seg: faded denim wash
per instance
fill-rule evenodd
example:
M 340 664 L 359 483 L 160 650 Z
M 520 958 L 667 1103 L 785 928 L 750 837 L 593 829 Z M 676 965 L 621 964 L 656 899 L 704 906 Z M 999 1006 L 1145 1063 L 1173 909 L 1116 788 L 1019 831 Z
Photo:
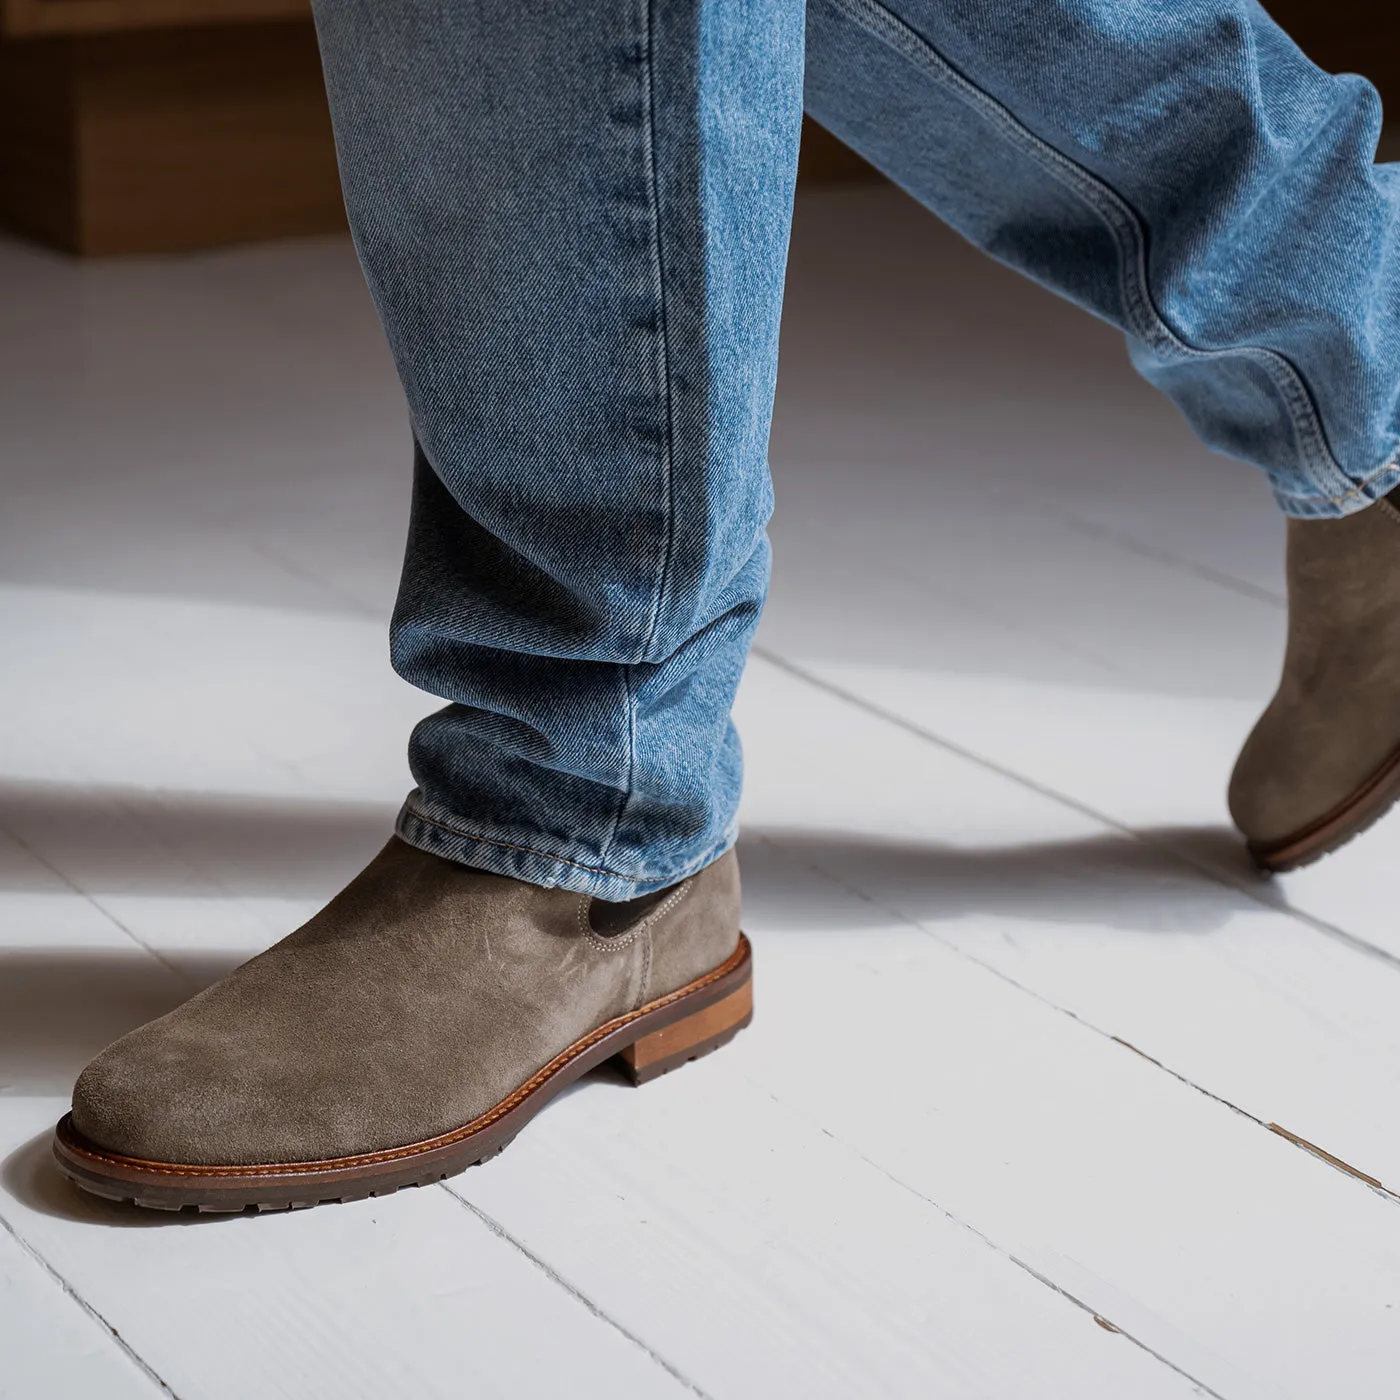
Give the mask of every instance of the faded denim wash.
M 414 730 L 409 757 L 417 786 L 400 814 L 399 833 L 412 844 L 497 873 L 619 900 L 664 887 L 713 861 L 734 840 L 742 757 L 729 713 L 769 576 L 767 448 L 797 147 L 803 106 L 982 249 L 1123 329 L 1135 366 L 1175 402 L 1207 444 L 1261 466 L 1290 515 L 1335 517 L 1363 507 L 1400 482 L 1400 167 L 1374 165 L 1381 104 L 1367 82 L 1321 73 L 1251 0 L 549 0 L 527 7 L 496 0 L 314 0 L 345 189 L 356 244 L 406 390 L 417 443 L 410 538 L 390 646 L 401 675 L 449 703 Z

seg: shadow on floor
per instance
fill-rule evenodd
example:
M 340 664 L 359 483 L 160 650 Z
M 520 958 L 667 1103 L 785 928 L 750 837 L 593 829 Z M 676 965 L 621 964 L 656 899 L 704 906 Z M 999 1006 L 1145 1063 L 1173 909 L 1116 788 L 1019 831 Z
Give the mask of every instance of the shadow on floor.
M 325 897 L 363 866 L 392 833 L 397 804 L 287 798 L 0 781 L 0 830 L 10 831 L 25 845 L 81 881 L 85 893 L 225 894 L 231 896 Z M 0 889 L 52 889 L 54 879 L 36 862 L 0 862 Z
M 236 953 L 182 954 L 178 974 L 135 945 L 130 949 L 56 948 L 0 951 L 0 1086 L 7 1092 L 38 1096 L 67 1093 L 79 1071 L 97 1052 L 129 1030 L 168 1011 L 234 967 L 244 956 Z
M 927 923 L 973 916 L 1005 917 L 1029 924 L 1095 924 L 1133 933 L 1210 933 L 1252 903 L 1239 887 L 1268 888 L 1249 863 L 1237 834 L 1220 827 L 1146 829 L 1135 837 L 1109 832 L 1079 839 L 983 848 L 956 847 L 859 833 L 749 827 L 739 841 L 747 910 L 762 928 L 813 932 L 861 927 L 886 910 Z M 840 898 L 825 897 L 808 872 L 817 872 L 848 892 Z
M 100 1226 L 134 1227 L 168 1225 L 184 1225 L 238 1218 L 233 1216 L 141 1210 L 130 1205 L 101 1199 L 79 1189 L 60 1174 L 52 1159 L 51 1131 L 46 1129 L 9 1154 L 0 1164 L 0 1190 L 30 1210 L 64 1219 Z
M 1223 827 L 1143 829 L 1135 838 L 1111 832 L 1070 840 L 972 848 L 851 832 L 749 826 L 741 839 L 747 891 L 774 904 L 770 925 L 845 926 L 851 921 L 837 903 L 796 900 L 803 914 L 795 921 L 783 914 L 797 883 L 782 872 L 809 868 L 880 891 L 920 918 L 939 919 L 980 912 L 1061 922 L 1093 920 L 1141 930 L 1211 928 L 1238 904 L 1240 896 L 1191 874 L 1182 863 L 1211 871 L 1234 884 L 1258 883 L 1236 834 Z M 390 835 L 396 808 L 389 804 L 0 782 L 0 825 L 68 872 L 79 872 L 84 892 L 326 898 L 361 868 Z M 0 889 L 49 890 L 54 879 L 37 861 L 0 865 Z
M 1164 828 L 1132 837 L 1107 833 L 1077 840 L 970 849 L 850 833 L 750 828 L 741 843 L 749 914 L 762 933 L 811 935 L 862 927 L 889 911 L 930 923 L 976 915 L 1016 919 L 1021 935 L 1038 924 L 1052 938 L 1050 925 L 1089 924 L 1128 932 L 1206 934 L 1251 904 L 1242 890 L 1198 875 L 1185 862 L 1217 871 L 1233 885 L 1253 878 L 1234 834 L 1217 828 Z M 165 1012 L 242 960 L 239 953 L 182 954 L 180 974 L 133 946 L 132 950 L 65 948 L 0 951 L 0 1086 L 19 1094 L 65 1096 L 87 1059 L 127 1030 Z M 298 858 L 345 857 L 337 842 L 373 846 L 384 834 L 383 810 L 292 804 L 291 810 L 264 803 L 181 798 L 164 809 L 183 825 L 186 850 L 228 853 L 228 842 L 248 879 L 260 869 L 248 852 L 267 856 L 260 873 L 280 883 L 295 875 Z M 0 1185 L 30 1208 L 102 1225 L 133 1226 L 190 1223 L 202 1217 L 141 1211 L 88 1197 L 61 1179 L 50 1162 L 47 1132 L 20 1147 L 0 1165 Z M 110 821 L 95 822 L 77 795 L 58 798 L 46 792 L 47 815 L 73 814 L 95 856 L 107 853 L 103 833 L 119 848 L 124 840 Z M 137 865 L 130 877 L 160 891 L 162 871 Z M 604 1069 L 566 1092 L 611 1077 Z M 324 888 L 325 870 L 307 880 Z M 249 834 L 248 848 L 238 846 L 240 833 Z
M 764 932 L 810 935 L 862 927 L 891 913 L 930 923 L 973 916 L 1014 919 L 1023 932 L 1039 926 L 1084 924 L 1140 933 L 1209 933 L 1252 904 L 1237 886 L 1252 878 L 1236 837 L 1220 829 L 1163 829 L 1135 838 L 1107 833 L 1077 840 L 970 849 L 850 833 L 751 829 L 740 842 L 750 924 Z M 0 952 L 0 1086 L 14 1093 L 64 1093 L 88 1058 L 126 1031 L 165 1012 L 247 956 L 228 952 L 181 953 L 179 973 L 135 948 L 14 947 Z M 330 851 L 338 833 L 355 844 L 370 832 L 367 818 L 306 808 L 289 823 L 312 850 Z M 203 807 L 211 819 L 205 828 L 183 807 L 189 845 L 221 848 L 247 812 L 229 820 L 210 800 Z M 1202 877 L 1163 847 L 1219 872 L 1230 884 Z M 297 846 L 280 852 L 275 877 L 296 860 Z M 133 871 L 133 881 L 144 873 L 157 890 L 156 870 Z M 321 894 L 334 889 L 319 880 Z

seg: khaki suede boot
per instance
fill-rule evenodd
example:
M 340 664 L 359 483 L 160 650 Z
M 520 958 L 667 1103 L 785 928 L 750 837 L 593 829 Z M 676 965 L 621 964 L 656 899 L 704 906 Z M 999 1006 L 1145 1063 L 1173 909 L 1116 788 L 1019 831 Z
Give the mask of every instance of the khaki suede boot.
M 1274 698 L 1244 745 L 1230 783 L 1229 806 L 1258 867 L 1276 873 L 1302 866 L 1337 848 L 1379 819 L 1400 795 L 1400 511 L 1387 499 L 1341 520 L 1288 521 L 1289 632 L 1281 682 Z
M 281 942 L 162 1018 L 132 1032 L 98 1055 L 76 1082 L 72 1111 L 56 1129 L 55 1152 L 61 1171 L 90 1192 L 147 1206 L 222 1211 L 279 1208 L 363 1197 L 439 1180 L 500 1151 L 557 1091 L 610 1057 L 638 1084 L 725 1043 L 751 1020 L 751 949 L 739 929 L 739 869 L 733 852 L 656 898 L 616 905 L 481 872 L 420 851 L 396 839 L 322 912 Z

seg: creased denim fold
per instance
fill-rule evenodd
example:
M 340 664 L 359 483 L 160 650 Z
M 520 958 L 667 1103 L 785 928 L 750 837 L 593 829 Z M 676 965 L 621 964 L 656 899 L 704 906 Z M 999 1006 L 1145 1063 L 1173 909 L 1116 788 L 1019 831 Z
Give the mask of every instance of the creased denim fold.
M 1284 510 L 1299 517 L 1346 515 L 1400 484 L 1400 168 L 1374 165 L 1381 105 L 1367 82 L 1322 73 L 1251 0 L 547 0 L 527 8 L 497 0 L 314 0 L 351 229 L 406 391 L 416 441 L 412 520 L 390 651 L 402 676 L 446 703 L 411 736 L 414 782 L 398 830 L 412 844 L 494 872 L 619 900 L 664 887 L 712 861 L 733 842 L 743 763 L 729 711 L 768 585 L 771 494 L 766 457 L 799 130 L 803 106 L 983 250 L 1123 329 L 1134 365 L 1176 403 L 1206 443 L 1264 469 Z

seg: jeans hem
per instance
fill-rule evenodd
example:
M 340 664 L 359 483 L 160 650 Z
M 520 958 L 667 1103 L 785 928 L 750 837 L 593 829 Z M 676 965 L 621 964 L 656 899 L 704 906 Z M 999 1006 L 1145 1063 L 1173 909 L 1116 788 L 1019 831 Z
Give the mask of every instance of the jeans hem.
M 1286 516 L 1303 519 L 1336 519 L 1361 511 L 1400 486 L 1400 451 L 1387 463 L 1340 494 L 1332 496 L 1293 493 L 1274 486 L 1275 499 Z
M 661 891 L 699 872 L 729 851 L 737 837 L 737 827 L 731 828 L 719 843 L 698 857 L 663 872 L 628 873 L 589 863 L 574 856 L 548 852 L 518 840 L 490 835 L 449 818 L 428 815 L 409 799 L 405 801 L 396 822 L 396 834 L 405 842 L 427 852 L 484 871 L 548 888 L 561 888 L 615 902 Z

